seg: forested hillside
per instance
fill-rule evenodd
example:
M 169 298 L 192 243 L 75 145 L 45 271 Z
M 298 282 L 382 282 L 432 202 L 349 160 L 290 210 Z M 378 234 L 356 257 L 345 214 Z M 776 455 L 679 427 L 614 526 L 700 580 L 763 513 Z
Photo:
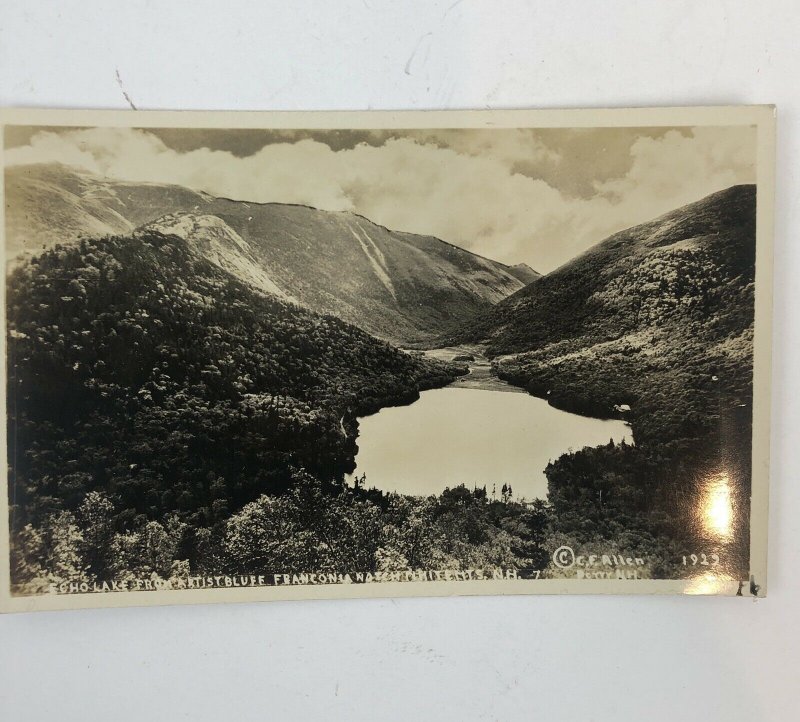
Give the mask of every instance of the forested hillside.
M 452 366 L 406 354 L 336 318 L 322 316 L 253 289 L 211 263 L 182 238 L 144 231 L 136 236 L 83 241 L 67 247 L 57 246 L 13 270 L 8 279 L 8 374 L 11 517 L 16 583 L 30 582 L 48 569 L 107 577 L 113 571 L 147 568 L 148 554 L 161 554 L 158 570 L 180 559 L 197 566 L 201 557 L 219 549 L 230 515 L 262 494 L 281 495 L 291 488 L 301 469 L 323 487 L 340 487 L 343 472 L 353 471 L 358 415 L 416 399 L 420 390 L 449 383 L 458 372 Z M 98 546 L 97 534 L 117 541 Z
M 738 548 L 728 550 L 730 566 L 746 569 L 747 531 L 749 507 L 755 245 L 755 187 L 739 185 L 614 236 L 506 300 L 461 335 L 462 339 L 486 341 L 498 375 L 563 409 L 595 416 L 626 418 L 632 425 L 636 446 L 587 449 L 563 456 L 548 467 L 550 498 L 557 521 L 572 532 L 601 533 L 611 538 L 637 526 L 695 543 L 705 534 L 699 514 L 713 484 L 725 486 L 722 494 L 729 497 Z

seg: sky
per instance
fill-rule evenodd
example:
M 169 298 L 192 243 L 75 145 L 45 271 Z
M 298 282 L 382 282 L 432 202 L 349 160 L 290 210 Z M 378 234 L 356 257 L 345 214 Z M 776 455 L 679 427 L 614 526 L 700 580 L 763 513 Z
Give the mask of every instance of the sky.
M 278 130 L 67 128 L 17 126 L 5 128 L 6 165 L 54 161 L 76 166 L 109 178 L 183 185 L 215 195 L 246 201 L 300 203 L 331 211 L 353 211 L 391 229 L 435 236 L 487 257 L 511 264 L 524 263 L 545 274 L 609 235 L 735 184 L 755 182 L 756 133 L 753 127 L 527 129 L 345 130 Z

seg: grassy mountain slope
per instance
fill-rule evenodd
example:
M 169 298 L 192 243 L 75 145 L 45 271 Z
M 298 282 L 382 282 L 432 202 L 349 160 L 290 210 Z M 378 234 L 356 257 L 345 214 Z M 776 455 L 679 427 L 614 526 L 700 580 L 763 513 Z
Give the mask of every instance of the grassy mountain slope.
M 178 186 L 144 183 L 129 183 L 109 181 L 87 172 L 56 163 L 8 167 L 5 171 L 6 238 L 7 259 L 36 254 L 58 243 L 65 244 L 81 237 L 89 238 L 126 233 L 141 224 L 179 208 L 200 209 L 209 197 Z
M 720 288 L 720 281 L 743 278 L 753 274 L 755 214 L 755 191 L 753 186 L 737 186 L 671 212 L 655 220 L 615 234 L 533 284 L 508 297 L 464 332 L 466 336 L 488 340 L 491 354 L 496 355 L 525 351 L 568 338 L 583 338 L 588 341 L 606 341 L 622 332 L 699 318 L 705 313 L 729 313 L 731 288 Z M 719 265 L 722 276 L 704 276 L 708 264 Z
M 511 267 L 476 255 L 435 238 L 391 231 L 353 213 L 331 213 L 304 206 L 253 203 L 217 198 L 176 186 L 111 181 L 58 164 L 10 167 L 5 174 L 9 258 L 85 237 L 127 233 L 145 223 L 164 233 L 174 233 L 192 241 L 198 228 L 203 228 L 197 243 L 208 245 L 208 227 L 213 224 L 230 239 L 242 239 L 230 259 L 224 247 L 218 247 L 214 257 L 221 266 L 257 288 L 291 298 L 313 310 L 334 314 L 377 336 L 402 343 L 428 343 L 521 288 L 536 273 L 524 266 Z

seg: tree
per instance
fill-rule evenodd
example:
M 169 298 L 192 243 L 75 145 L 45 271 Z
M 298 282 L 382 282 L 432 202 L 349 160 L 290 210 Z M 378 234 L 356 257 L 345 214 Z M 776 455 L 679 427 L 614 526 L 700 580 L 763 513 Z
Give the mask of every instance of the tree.
M 71 512 L 64 511 L 52 516 L 46 528 L 46 554 L 43 566 L 49 577 L 55 581 L 62 581 L 85 580 L 86 565 L 82 557 L 83 537 L 74 516 Z
M 315 568 L 318 557 L 315 540 L 311 532 L 303 528 L 300 522 L 300 514 L 294 499 L 286 497 L 271 497 L 264 495 L 247 505 L 227 521 L 223 547 L 232 567 L 240 572 L 265 573 L 300 572 Z
M 93 491 L 87 494 L 77 511 L 77 519 L 82 532 L 81 553 L 89 572 L 97 579 L 103 579 L 109 575 L 109 557 L 114 531 L 114 505 L 103 492 Z

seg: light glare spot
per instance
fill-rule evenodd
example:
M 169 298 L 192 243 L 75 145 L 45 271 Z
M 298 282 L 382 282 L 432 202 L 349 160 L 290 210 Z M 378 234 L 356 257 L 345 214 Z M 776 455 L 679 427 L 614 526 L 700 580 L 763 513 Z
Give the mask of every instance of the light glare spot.
M 729 477 L 727 473 L 721 473 L 710 479 L 705 492 L 702 506 L 704 524 L 706 531 L 714 536 L 720 541 L 728 540 L 732 537 L 733 529 L 733 503 Z

